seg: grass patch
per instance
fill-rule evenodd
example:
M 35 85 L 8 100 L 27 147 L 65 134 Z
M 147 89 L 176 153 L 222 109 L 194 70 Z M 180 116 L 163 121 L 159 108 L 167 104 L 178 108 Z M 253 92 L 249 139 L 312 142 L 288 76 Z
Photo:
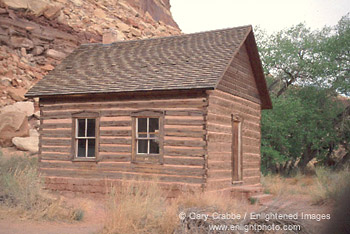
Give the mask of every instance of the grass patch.
M 318 204 L 326 202 L 328 200 L 338 200 L 340 196 L 343 192 L 350 184 L 349 178 L 350 178 L 350 167 L 343 168 L 345 169 L 339 171 L 335 171 L 331 169 L 323 167 L 317 167 L 316 170 L 316 189 L 312 191 L 312 195 L 314 203 Z
M 265 193 L 269 193 L 276 196 L 293 195 L 307 195 L 311 197 L 314 204 L 319 204 L 324 202 L 328 200 L 337 200 L 339 196 L 348 185 L 349 187 L 350 169 L 346 167 L 344 170 L 336 171 L 327 168 L 321 167 L 316 167 L 316 175 L 312 176 L 308 176 L 298 173 L 292 177 L 285 177 L 278 175 L 269 175 L 262 177 L 262 184 L 264 188 Z
M 81 211 L 78 211 L 71 207 L 67 207 L 60 197 L 55 197 L 47 192 L 43 188 L 43 181 L 39 174 L 37 167 L 38 162 L 36 158 L 32 158 L 16 156 L 7 159 L 1 158 L 0 161 L 0 204 L 3 210 L 17 214 L 18 214 L 23 218 L 28 218 L 54 220 L 61 220 L 65 221 L 78 220 L 82 218 Z
M 124 181 L 122 185 L 119 189 L 113 188 L 111 193 L 107 195 L 109 201 L 108 205 L 107 218 L 102 234 L 135 233 L 184 233 L 178 228 L 183 228 L 178 215 L 182 212 L 188 213 L 192 211 L 209 212 L 220 212 L 239 213 L 243 214 L 247 210 L 246 206 L 248 202 L 239 201 L 225 196 L 212 193 L 186 193 L 176 198 L 170 199 L 166 199 L 166 192 L 160 188 L 156 181 L 146 182 L 137 181 L 131 182 Z
M 137 182 L 131 183 L 123 182 L 121 187 L 124 189 L 117 189 L 113 187 L 111 192 L 108 196 L 109 203 L 108 206 L 107 221 L 102 233 L 172 233 L 174 220 L 174 216 L 176 219 L 176 212 L 175 207 L 166 205 L 165 197 L 162 190 L 157 186 L 156 182 Z

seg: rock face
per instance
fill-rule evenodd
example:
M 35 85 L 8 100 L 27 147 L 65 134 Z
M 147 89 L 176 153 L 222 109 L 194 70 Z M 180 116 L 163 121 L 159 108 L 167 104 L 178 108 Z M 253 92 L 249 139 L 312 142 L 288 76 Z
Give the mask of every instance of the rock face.
M 24 100 L 23 94 L 57 65 L 76 48 L 82 43 L 111 43 L 116 41 L 155 37 L 180 34 L 181 32 L 171 15 L 169 0 L 97 0 L 93 1 L 71 0 L 0 0 L 0 107 Z

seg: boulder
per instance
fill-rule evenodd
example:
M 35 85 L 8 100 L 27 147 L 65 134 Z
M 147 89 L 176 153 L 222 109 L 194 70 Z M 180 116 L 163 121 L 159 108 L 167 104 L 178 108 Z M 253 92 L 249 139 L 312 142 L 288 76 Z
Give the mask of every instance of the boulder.
M 83 4 L 84 3 L 80 0 L 71 0 L 72 3 L 77 6 L 82 6 Z
M 22 95 L 18 93 L 16 93 L 16 92 L 12 90 L 8 90 L 8 94 L 13 100 L 17 101 L 21 101 L 25 100 L 25 97 Z
M 60 60 L 64 59 L 66 56 L 67 55 L 63 53 L 55 50 L 53 49 L 48 49 L 46 52 L 46 54 L 47 56 L 55 59 Z
M 61 13 L 61 11 L 62 7 L 58 5 L 51 5 L 53 6 L 48 6 L 46 10 L 45 10 L 43 14 L 47 19 L 52 20 L 58 17 Z
M 119 22 L 116 24 L 119 30 L 123 32 L 130 32 L 130 26 L 122 22 Z
M 38 119 L 40 119 L 40 111 L 36 111 L 34 114 L 34 117 Z
M 22 48 L 22 47 L 26 49 L 32 49 L 34 47 L 34 43 L 30 40 L 28 38 L 22 37 L 13 36 L 10 40 L 10 44 L 15 48 Z
M 35 46 L 32 52 L 32 54 L 38 56 L 36 55 L 40 55 L 44 52 L 44 48 L 41 46 Z
M 28 137 L 14 137 L 12 140 L 12 142 L 19 150 L 28 151 L 31 153 L 37 153 L 39 149 L 39 133 L 35 130 L 30 130 L 30 136 Z
M 2 113 L 0 115 L 0 146 L 4 147 L 11 146 L 12 144 L 12 138 L 17 137 L 23 137 L 28 136 L 29 132 L 28 122 L 26 114 L 22 112 L 16 111 L 12 111 L 8 112 Z
M 3 3 L 10 8 L 17 10 L 28 10 L 32 12 L 37 15 L 40 15 L 43 11 L 49 4 L 49 2 L 44 0 L 2 0 Z
M 130 30 L 131 34 L 136 37 L 141 37 L 141 35 L 142 35 L 140 30 L 137 29 L 132 27 Z
M 123 34 L 120 31 L 119 33 L 114 31 L 109 31 L 111 32 L 105 32 L 103 35 L 103 44 L 110 44 L 117 41 L 121 41 L 125 39 Z
M 12 105 L 5 106 L 4 108 L 0 109 L 0 113 L 11 112 L 15 111 L 20 112 L 21 112 L 25 113 L 27 117 L 32 116 L 34 113 L 34 106 L 33 102 L 17 102 Z
M 102 9 L 99 8 L 94 10 L 94 15 L 99 18 L 104 19 L 106 18 L 106 14 L 105 13 Z

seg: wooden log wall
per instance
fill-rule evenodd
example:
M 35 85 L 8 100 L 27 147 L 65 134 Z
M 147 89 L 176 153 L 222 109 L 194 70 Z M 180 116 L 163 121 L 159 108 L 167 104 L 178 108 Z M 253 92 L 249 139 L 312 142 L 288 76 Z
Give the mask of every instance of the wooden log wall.
M 145 180 L 155 180 L 163 182 L 191 185 L 197 187 L 204 184 L 206 144 L 205 139 L 205 119 L 207 104 L 206 93 L 188 95 L 184 92 L 175 95 L 157 95 L 128 98 L 117 98 L 81 99 L 77 98 L 57 100 L 41 98 L 40 102 L 41 112 L 41 122 L 40 167 L 42 172 L 48 176 L 55 177 L 69 177 L 91 179 L 130 179 L 141 178 Z M 165 111 L 164 120 L 164 165 L 154 164 L 131 163 L 131 112 L 145 109 Z M 95 111 L 100 113 L 100 129 L 99 162 L 72 162 L 71 157 L 72 123 L 72 114 L 83 110 L 88 111 Z
M 231 151 L 232 137 L 231 114 L 239 115 L 243 120 L 242 125 L 242 149 L 243 185 L 251 185 L 260 183 L 260 136 L 261 104 L 253 73 L 245 45 L 243 45 L 225 73 L 223 78 L 218 85 L 216 90 L 212 91 L 208 91 L 207 139 L 208 143 L 208 161 L 207 184 L 206 186 L 208 190 L 220 190 L 232 187 L 232 153 Z

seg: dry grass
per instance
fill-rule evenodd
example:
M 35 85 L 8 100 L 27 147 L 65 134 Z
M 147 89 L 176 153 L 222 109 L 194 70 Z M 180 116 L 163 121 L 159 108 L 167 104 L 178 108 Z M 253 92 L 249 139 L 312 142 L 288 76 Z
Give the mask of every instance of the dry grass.
M 104 228 L 103 233 L 126 233 L 171 233 L 174 228 L 173 225 L 177 216 L 176 213 L 176 207 L 173 205 L 166 206 L 166 201 L 162 190 L 158 187 L 156 182 L 143 183 L 139 182 L 130 183 L 124 182 L 121 187 L 124 189 L 118 190 L 114 187 L 109 195 L 108 213 L 107 214 L 108 219 Z
M 340 196 L 347 187 L 350 186 L 350 168 L 348 167 L 340 171 L 333 171 L 329 169 L 322 167 L 316 168 L 316 189 L 311 192 L 314 203 L 318 204 L 326 202 L 328 200 L 338 200 Z
M 192 210 L 199 210 L 202 212 L 218 212 L 243 213 L 247 210 L 248 202 L 238 201 L 226 196 L 210 193 L 187 193 L 173 199 L 166 199 L 166 194 L 159 186 L 156 181 L 146 182 L 136 181 L 132 183 L 123 181 L 122 190 L 112 188 L 112 192 L 108 196 L 109 202 L 107 216 L 107 220 L 102 234 L 135 233 L 173 233 L 179 229 L 181 222 L 179 218 L 180 212 L 189 212 Z
M 314 204 L 322 203 L 328 200 L 336 200 L 341 193 L 349 184 L 350 172 L 349 167 L 341 171 L 335 171 L 322 167 L 317 167 L 315 176 L 306 176 L 299 173 L 293 177 L 287 178 L 277 175 L 268 175 L 262 178 L 262 183 L 265 189 L 265 193 L 269 193 L 277 196 L 294 195 L 305 195 L 310 196 Z
M 299 173 L 294 176 L 294 177 L 290 178 L 286 178 L 282 176 L 278 175 L 269 175 L 262 177 L 262 184 L 264 188 L 265 193 L 267 193 L 272 194 L 277 196 L 290 195 L 298 194 L 307 195 L 309 194 L 309 190 L 315 188 L 315 178 L 310 176 L 306 176 Z
M 37 162 L 36 158 L 30 159 L 26 157 L 13 157 L 6 159 L 0 158 L 0 203 L 2 210 L 15 215 L 19 215 L 23 218 L 43 219 L 52 220 L 61 220 L 68 221 L 81 219 L 83 215 L 83 211 L 80 209 L 76 209 L 67 206 L 60 197 L 55 197 L 47 192 L 43 188 L 43 182 L 37 169 Z

